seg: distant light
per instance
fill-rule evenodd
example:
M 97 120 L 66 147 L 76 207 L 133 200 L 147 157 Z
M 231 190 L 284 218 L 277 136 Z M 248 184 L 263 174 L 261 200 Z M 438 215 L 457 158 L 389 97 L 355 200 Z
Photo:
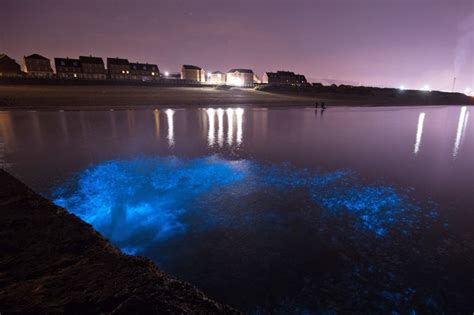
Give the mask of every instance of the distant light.
M 422 89 L 424 91 L 431 91 L 430 86 L 427 84 L 425 84 Z
M 74 78 L 77 78 L 77 74 L 75 73 L 73 74 Z
M 167 77 L 169 76 L 169 72 L 167 71 L 163 74 Z
M 129 74 L 129 71 L 127 69 L 126 73 Z
M 472 89 L 469 87 L 468 86 L 465 90 L 465 94 L 467 95 L 471 95 Z
M 155 74 L 155 72 L 154 72 L 151 73 L 153 77 Z
M 212 75 L 210 72 L 209 72 L 207 75 L 209 79 Z
M 231 74 L 229 78 L 228 76 L 228 82 L 226 82 L 230 85 L 237 86 L 243 86 L 244 84 L 244 80 L 239 77 L 235 75 Z
M 403 91 L 404 90 L 406 89 L 404 85 L 402 85 L 398 88 Z

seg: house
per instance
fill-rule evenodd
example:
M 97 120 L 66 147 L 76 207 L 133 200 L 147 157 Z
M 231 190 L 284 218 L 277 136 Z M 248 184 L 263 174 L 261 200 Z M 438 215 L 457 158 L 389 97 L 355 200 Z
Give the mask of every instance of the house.
M 63 79 L 77 79 L 82 77 L 82 71 L 79 59 L 61 58 L 54 58 L 55 62 L 56 74 L 58 78 Z
M 50 78 L 54 77 L 54 73 L 49 59 L 45 57 L 38 54 L 33 54 L 28 56 L 24 56 L 25 70 L 28 76 L 39 78 Z
M 14 77 L 21 76 L 21 73 L 22 74 L 20 65 L 13 59 L 4 54 L 0 54 L 0 77 Z
M 248 69 L 232 69 L 228 71 L 226 75 L 226 79 L 227 85 L 242 86 L 247 86 L 245 87 L 252 86 L 254 83 L 254 73 L 252 70 Z
M 203 69 L 199 67 L 192 65 L 184 65 L 182 66 L 181 75 L 181 79 L 186 80 L 200 82 L 205 82 L 205 73 Z
M 107 68 L 108 74 L 110 79 L 121 80 L 128 80 L 131 78 L 130 75 L 130 65 L 128 60 L 120 58 L 116 57 L 118 58 L 107 58 Z
M 82 72 L 82 78 L 90 80 L 106 80 L 106 71 L 102 57 L 84 56 L 80 56 L 79 59 Z
M 215 72 L 210 73 L 209 78 L 209 83 L 212 84 L 219 85 L 226 84 L 226 75 L 223 73 L 219 71 L 215 71 Z
M 298 74 L 293 73 L 295 72 L 285 71 L 277 71 L 276 73 L 270 72 L 266 72 L 263 79 L 263 83 L 278 85 L 302 85 L 307 84 L 307 81 L 304 75 Z
M 159 69 L 157 65 L 156 64 L 140 63 L 136 62 L 138 63 L 131 63 L 130 66 L 130 75 L 132 80 L 147 81 L 158 80 L 160 76 Z

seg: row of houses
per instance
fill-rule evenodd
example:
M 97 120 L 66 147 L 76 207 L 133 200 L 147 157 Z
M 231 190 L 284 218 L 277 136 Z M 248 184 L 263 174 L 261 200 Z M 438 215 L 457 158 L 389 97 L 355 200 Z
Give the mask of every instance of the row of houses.
M 232 69 L 225 73 L 218 71 L 208 73 L 207 76 L 202 68 L 192 65 L 183 65 L 180 78 L 188 80 L 192 80 L 200 82 L 207 82 L 211 84 L 218 85 L 246 86 L 250 86 L 257 83 L 261 83 L 277 85 L 304 85 L 308 83 L 304 75 L 298 74 L 288 71 L 266 72 L 261 81 L 255 73 L 250 69 Z
M 108 79 L 119 80 L 136 80 L 145 81 L 156 80 L 160 78 L 159 68 L 156 64 L 140 63 L 131 63 L 127 59 L 117 58 L 107 58 L 107 69 L 101 57 L 85 56 L 81 56 L 77 59 L 69 58 L 54 58 L 55 72 L 53 70 L 49 59 L 38 54 L 33 54 L 28 56 L 24 56 L 24 69 L 22 70 L 20 65 L 14 60 L 3 53 L 0 57 L 0 76 L 19 76 L 26 75 L 30 77 L 41 78 L 79 79 L 92 80 L 104 80 Z
M 183 65 L 180 73 L 176 75 L 161 74 L 157 64 L 139 63 L 131 63 L 128 59 L 120 58 L 106 58 L 106 65 L 101 57 L 87 56 L 81 56 L 77 59 L 69 58 L 54 58 L 55 72 L 54 72 L 49 59 L 38 54 L 24 56 L 24 64 L 23 68 L 13 59 L 4 54 L 0 54 L 0 76 L 25 76 L 37 78 L 50 78 L 96 80 L 127 80 L 150 81 L 162 79 L 179 79 L 192 82 L 206 83 L 216 85 L 249 86 L 262 82 L 251 69 L 232 69 L 225 73 L 217 71 L 207 73 L 203 68 L 193 65 Z M 271 84 L 302 85 L 307 83 L 306 78 L 302 75 L 287 71 L 280 71 L 276 72 L 266 72 L 263 77 L 263 83 Z
M 194 81 L 216 85 L 250 86 L 251 86 L 257 83 L 261 83 L 260 79 L 256 76 L 252 70 L 248 69 L 232 69 L 225 73 L 218 71 L 210 72 L 206 74 L 204 70 L 200 67 L 193 65 L 183 65 L 181 72 L 181 79 Z

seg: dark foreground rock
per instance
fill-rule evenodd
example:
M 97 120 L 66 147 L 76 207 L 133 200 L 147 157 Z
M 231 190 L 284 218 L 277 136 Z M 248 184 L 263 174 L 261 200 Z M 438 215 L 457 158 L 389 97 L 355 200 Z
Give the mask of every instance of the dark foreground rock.
M 238 313 L 229 307 L 213 301 L 191 285 L 174 279 L 158 270 L 149 259 L 124 255 L 99 234 L 89 225 L 34 192 L 0 168 L 0 313 L 50 313 L 55 312 L 78 313 L 150 313 L 171 314 L 194 313 L 204 314 L 225 313 Z

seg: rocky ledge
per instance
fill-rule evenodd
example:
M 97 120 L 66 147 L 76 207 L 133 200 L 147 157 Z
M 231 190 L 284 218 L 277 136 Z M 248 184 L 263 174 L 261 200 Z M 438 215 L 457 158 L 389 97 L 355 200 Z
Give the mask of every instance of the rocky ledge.
M 0 169 L 0 313 L 55 313 L 59 312 L 74 313 L 133 313 L 190 314 L 238 313 L 231 308 L 210 299 L 192 285 L 177 280 L 162 272 L 149 260 L 145 258 L 125 255 L 113 246 L 88 224 L 37 194 L 6 172 Z

